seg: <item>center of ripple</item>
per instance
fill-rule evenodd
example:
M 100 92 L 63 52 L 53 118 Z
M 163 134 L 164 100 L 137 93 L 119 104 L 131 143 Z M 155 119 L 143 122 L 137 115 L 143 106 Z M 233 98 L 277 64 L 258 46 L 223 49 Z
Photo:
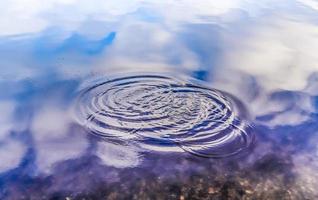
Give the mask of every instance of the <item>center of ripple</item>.
M 150 148 L 158 150 L 166 150 L 163 148 L 174 146 L 199 156 L 210 157 L 222 157 L 235 154 L 247 148 L 252 143 L 252 136 L 247 125 L 244 120 L 240 119 L 234 108 L 234 100 L 220 91 L 172 78 L 163 76 L 131 76 L 106 81 L 92 86 L 85 89 L 81 92 L 77 100 L 76 109 L 76 115 L 80 124 L 84 126 L 92 133 L 106 139 L 115 139 L 123 141 L 133 141 L 138 143 L 145 148 Z

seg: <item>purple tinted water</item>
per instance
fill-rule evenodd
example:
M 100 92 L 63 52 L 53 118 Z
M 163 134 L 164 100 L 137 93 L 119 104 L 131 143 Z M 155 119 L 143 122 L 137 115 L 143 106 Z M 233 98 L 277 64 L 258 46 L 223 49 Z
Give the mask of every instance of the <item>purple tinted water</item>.
M 30 0 L 25 2 L 3 1 L 0 5 L 2 11 L 0 17 L 0 199 L 318 199 L 318 178 L 317 174 L 318 166 L 318 53 L 318 4 L 314 1 L 305 0 L 285 1 L 206 1 L 202 2 L 184 1 L 153 2 L 149 1 L 89 2 L 52 0 L 44 4 Z

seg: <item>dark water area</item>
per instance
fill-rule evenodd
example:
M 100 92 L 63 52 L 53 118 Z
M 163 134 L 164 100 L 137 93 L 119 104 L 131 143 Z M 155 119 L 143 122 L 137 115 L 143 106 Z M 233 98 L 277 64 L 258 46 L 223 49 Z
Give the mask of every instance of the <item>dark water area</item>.
M 0 4 L 0 68 L 0 199 L 212 199 L 318 199 L 318 34 L 318 2 L 313 0 L 270 1 L 229 0 L 219 1 L 112 1 L 51 0 L 41 3 L 35 0 L 21 1 L 3 0 Z

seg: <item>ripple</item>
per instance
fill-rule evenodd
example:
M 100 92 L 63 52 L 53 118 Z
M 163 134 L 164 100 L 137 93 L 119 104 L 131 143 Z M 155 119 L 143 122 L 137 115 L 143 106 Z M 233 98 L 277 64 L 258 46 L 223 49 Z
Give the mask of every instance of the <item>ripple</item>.
M 247 148 L 252 142 L 253 137 L 249 130 L 249 126 L 244 120 L 240 119 L 236 110 L 234 100 L 227 95 L 220 91 L 192 83 L 169 77 L 156 75 L 141 75 L 113 79 L 96 84 L 81 91 L 76 104 L 76 115 L 80 124 L 84 126 L 92 133 L 106 139 L 115 139 L 123 141 L 131 141 L 145 148 L 165 151 L 170 148 L 173 149 L 178 148 L 196 155 L 206 157 L 222 157 L 235 154 Z

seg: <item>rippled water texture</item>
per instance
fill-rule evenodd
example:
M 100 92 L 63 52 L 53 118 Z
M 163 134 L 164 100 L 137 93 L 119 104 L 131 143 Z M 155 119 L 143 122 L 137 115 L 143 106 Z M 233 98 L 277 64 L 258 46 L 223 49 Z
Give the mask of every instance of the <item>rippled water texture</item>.
M 145 200 L 149 199 L 190 200 L 224 199 L 287 200 L 318 199 L 318 10 L 318 0 L 199 0 L 135 0 L 46 0 L 0 0 L 0 200 L 41 199 L 98 199 L 132 199 Z
M 103 138 L 116 139 L 123 141 L 133 141 L 145 148 L 150 148 L 165 151 L 165 148 L 173 149 L 174 146 L 199 156 L 208 157 L 223 157 L 235 154 L 249 147 L 252 141 L 252 135 L 246 123 L 239 117 L 234 108 L 235 104 L 233 99 L 219 91 L 166 76 L 141 75 L 139 76 L 131 76 L 113 79 L 94 85 L 83 90 L 79 96 L 76 108 L 76 116 L 79 116 L 79 122 L 93 133 Z

